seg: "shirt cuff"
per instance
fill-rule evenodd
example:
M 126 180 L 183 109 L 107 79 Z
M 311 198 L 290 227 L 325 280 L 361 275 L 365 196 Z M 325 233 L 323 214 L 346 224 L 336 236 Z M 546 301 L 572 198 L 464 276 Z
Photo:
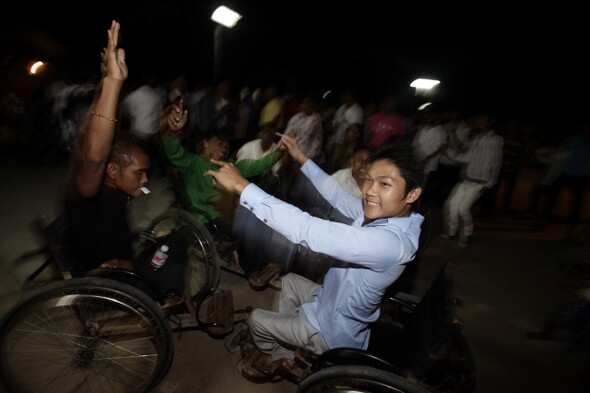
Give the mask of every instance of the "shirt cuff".
M 240 198 L 240 204 L 249 210 L 253 211 L 255 206 L 257 206 L 269 195 L 257 186 L 256 184 L 250 183 L 242 192 Z

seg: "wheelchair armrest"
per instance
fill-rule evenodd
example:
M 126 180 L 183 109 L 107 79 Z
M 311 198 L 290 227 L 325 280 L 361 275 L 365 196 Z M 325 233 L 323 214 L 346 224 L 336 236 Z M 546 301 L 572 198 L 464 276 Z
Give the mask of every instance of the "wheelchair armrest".
M 394 303 L 398 305 L 406 307 L 414 310 L 421 301 L 421 297 L 416 296 L 408 293 L 402 292 L 398 292 L 384 299 L 386 301 Z

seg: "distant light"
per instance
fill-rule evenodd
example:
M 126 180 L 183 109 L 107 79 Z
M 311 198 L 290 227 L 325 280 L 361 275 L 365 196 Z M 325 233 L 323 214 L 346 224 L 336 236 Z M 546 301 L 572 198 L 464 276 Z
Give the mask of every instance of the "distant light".
M 236 25 L 236 23 L 243 17 L 240 14 L 224 6 L 220 6 L 215 10 L 211 16 L 211 20 L 212 20 L 226 27 L 231 28 Z
M 431 102 L 427 102 L 423 104 L 418 108 L 419 111 L 423 110 L 432 105 L 432 103 Z
M 440 83 L 440 81 L 438 80 L 426 79 L 420 78 L 415 80 L 409 85 L 412 87 L 419 89 L 429 90 Z
M 44 64 L 42 61 L 37 61 L 30 67 L 29 72 L 31 74 L 36 74 L 39 70 Z

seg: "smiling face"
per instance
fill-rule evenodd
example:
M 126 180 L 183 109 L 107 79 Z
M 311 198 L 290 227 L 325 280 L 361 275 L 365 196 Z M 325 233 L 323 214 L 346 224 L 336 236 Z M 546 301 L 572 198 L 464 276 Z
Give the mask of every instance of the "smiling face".
M 210 140 L 204 140 L 204 150 L 202 154 L 205 158 L 212 159 L 223 161 L 228 157 L 229 153 L 230 146 L 228 142 L 213 136 Z
M 354 179 L 358 182 L 364 182 L 366 175 L 366 168 L 370 163 L 370 153 L 369 149 L 360 149 L 355 152 L 352 157 L 351 162 L 352 175 Z
M 368 167 L 363 189 L 364 225 L 381 218 L 388 218 L 409 217 L 411 209 L 411 204 L 415 202 L 419 197 L 421 193 L 421 187 L 410 190 L 406 195 L 406 182 L 401 175 L 397 166 L 387 159 L 379 159 L 374 162 Z

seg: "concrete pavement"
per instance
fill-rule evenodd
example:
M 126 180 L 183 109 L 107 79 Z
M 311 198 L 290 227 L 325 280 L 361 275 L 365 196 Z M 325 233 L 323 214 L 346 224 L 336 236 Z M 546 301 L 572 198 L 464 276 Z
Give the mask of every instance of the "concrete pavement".
M 440 216 L 435 214 L 436 220 L 431 244 L 420 260 L 420 271 L 427 272 L 450 258 L 458 264 L 454 274 L 456 295 L 465 303 L 458 313 L 465 323 L 465 331 L 471 342 L 478 369 L 476 393 L 501 392 L 590 392 L 590 376 L 587 371 L 590 359 L 588 342 L 566 353 L 562 341 L 535 341 L 524 338 L 524 331 L 540 329 L 550 313 L 565 303 L 576 299 L 574 288 L 545 279 L 546 274 L 555 272 L 559 265 L 557 260 L 567 243 L 563 240 L 565 226 L 553 225 L 536 232 L 529 222 L 515 217 L 505 216 L 476 220 L 476 234 L 473 245 L 461 249 L 456 243 L 439 238 Z M 31 164 L 25 166 L 3 161 L 0 165 L 2 184 L 0 211 L 2 223 L 0 227 L 0 308 L 1 315 L 27 292 L 21 288 L 21 283 L 44 259 L 39 257 L 14 265 L 13 260 L 23 253 L 42 246 L 42 241 L 34 229 L 34 219 L 43 211 L 53 218 L 67 167 L 63 163 L 45 167 Z M 190 331 L 175 335 L 175 357 L 172 367 L 155 392 L 162 393 L 224 392 L 295 392 L 295 386 L 287 382 L 257 384 L 245 380 L 236 371 L 237 354 L 228 353 L 223 347 L 223 340 L 214 338 L 201 331 Z M 154 177 L 148 185 L 152 193 L 133 202 L 130 211 L 131 221 L 138 227 L 144 226 L 158 213 L 165 210 L 173 199 L 166 180 Z M 252 291 L 243 278 L 223 271 L 219 287 L 234 291 L 235 308 L 250 306 L 268 308 L 272 306 L 276 290 Z M 33 282 L 32 289 L 54 278 L 48 269 Z M 416 291 L 426 284 L 418 280 Z

